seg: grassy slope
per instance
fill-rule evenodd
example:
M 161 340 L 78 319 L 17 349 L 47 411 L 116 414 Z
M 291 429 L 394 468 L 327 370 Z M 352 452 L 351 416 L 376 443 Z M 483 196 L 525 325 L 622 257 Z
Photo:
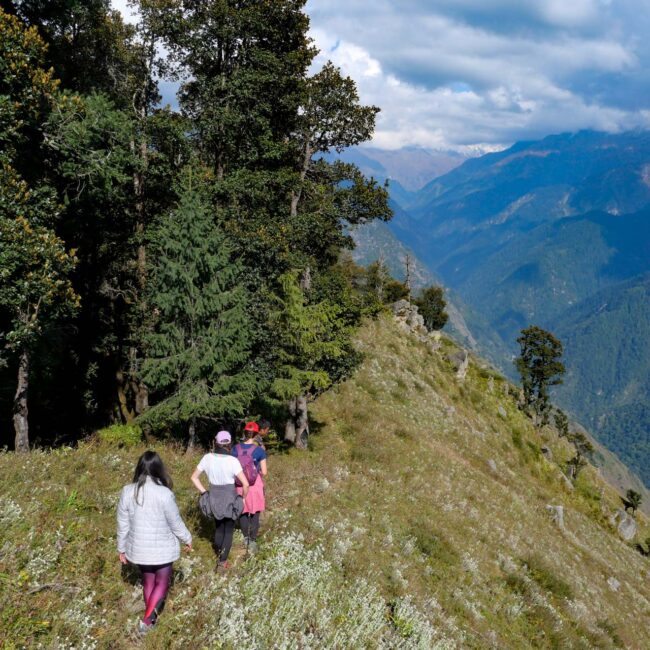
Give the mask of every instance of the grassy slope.
M 0 555 L 0 647 L 200 648 L 204 647 L 305 648 L 397 647 L 406 648 L 647 648 L 650 644 L 650 562 L 616 537 L 606 520 L 618 496 L 591 471 L 584 471 L 577 490 L 569 493 L 558 478 L 558 467 L 542 458 L 538 450 L 544 441 L 561 462 L 570 450 L 548 430 L 539 436 L 517 410 L 505 383 L 473 363 L 465 384 L 458 385 L 445 355 L 452 344 L 446 340 L 438 352 L 384 320 L 367 325 L 358 338 L 367 360 L 352 379 L 319 399 L 314 408 L 315 432 L 312 451 L 272 456 L 268 489 L 271 507 L 263 522 L 263 551 L 255 561 L 244 561 L 238 549 L 231 575 L 214 577 L 209 532 L 202 526 L 188 478 L 199 456 L 188 457 L 169 445 L 159 447 L 176 479 L 177 500 L 190 528 L 196 532 L 195 551 L 176 564 L 176 579 L 167 608 L 156 630 L 143 643 L 131 632 L 141 608 L 135 574 L 120 572 L 114 550 L 114 511 L 120 486 L 127 482 L 140 449 L 114 450 L 93 443 L 26 457 L 0 454 L 2 543 Z M 566 531 L 560 531 L 548 517 L 546 504 L 564 504 Z M 607 584 L 610 577 L 621 582 L 617 592 Z M 496 461 L 497 474 L 490 472 L 488 459 Z M 642 539 L 649 532 L 643 519 Z

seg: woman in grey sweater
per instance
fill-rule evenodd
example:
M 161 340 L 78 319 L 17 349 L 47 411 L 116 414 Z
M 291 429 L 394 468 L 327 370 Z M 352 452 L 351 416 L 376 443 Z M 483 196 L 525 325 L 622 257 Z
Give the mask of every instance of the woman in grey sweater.
M 192 537 L 181 517 L 172 490 L 172 482 L 158 454 L 148 450 L 139 458 L 132 483 L 122 489 L 117 512 L 117 543 L 120 562 L 125 565 L 129 562 L 138 565 L 142 574 L 145 609 L 144 617 L 139 623 L 139 630 L 144 633 L 153 626 L 164 603 L 170 584 L 173 562 L 180 557 L 180 540 L 184 543 L 187 550 L 191 550 Z

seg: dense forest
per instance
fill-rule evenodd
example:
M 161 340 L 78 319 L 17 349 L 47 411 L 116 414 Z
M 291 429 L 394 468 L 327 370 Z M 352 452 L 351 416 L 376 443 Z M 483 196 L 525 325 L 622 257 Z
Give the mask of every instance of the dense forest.
M 361 105 L 354 82 L 329 63 L 317 70 L 303 0 L 137 0 L 138 24 L 126 24 L 107 0 L 17 0 L 3 3 L 0 22 L 0 444 L 19 450 L 71 441 L 105 426 L 134 424 L 148 435 L 174 435 L 193 445 L 220 423 L 233 424 L 247 415 L 268 414 L 289 442 L 306 445 L 308 400 L 347 374 L 358 360 L 350 340 L 363 315 L 377 309 L 372 298 L 358 288 L 360 272 L 344 252 L 353 246 L 348 228 L 375 219 L 390 219 L 386 190 L 354 166 L 326 155 L 370 139 L 379 108 Z M 172 81 L 178 89 L 176 109 L 162 105 L 158 84 Z

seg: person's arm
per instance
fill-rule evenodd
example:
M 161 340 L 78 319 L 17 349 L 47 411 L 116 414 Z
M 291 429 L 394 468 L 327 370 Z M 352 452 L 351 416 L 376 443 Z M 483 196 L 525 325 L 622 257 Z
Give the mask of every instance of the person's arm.
M 200 494 L 202 494 L 207 491 L 203 485 L 199 477 L 203 471 L 198 465 L 191 476 L 191 480 L 195 487 L 196 487 Z
M 117 546 L 119 555 L 119 559 L 122 564 L 127 564 L 128 562 L 125 553 L 127 539 L 129 531 L 129 516 L 127 503 L 126 490 L 123 489 L 119 500 L 117 512 Z
M 267 463 L 266 458 L 260 461 L 260 474 L 264 477 L 268 476 L 267 475 Z
M 170 490 L 170 495 L 165 501 L 164 511 L 166 520 L 169 527 L 175 536 L 185 544 L 188 550 L 191 550 L 192 546 L 192 536 L 184 523 L 177 506 L 175 498 L 172 492 Z
M 247 479 L 243 471 L 243 470 L 236 475 L 237 479 L 241 482 L 242 486 L 242 495 L 245 500 L 249 490 L 249 484 Z

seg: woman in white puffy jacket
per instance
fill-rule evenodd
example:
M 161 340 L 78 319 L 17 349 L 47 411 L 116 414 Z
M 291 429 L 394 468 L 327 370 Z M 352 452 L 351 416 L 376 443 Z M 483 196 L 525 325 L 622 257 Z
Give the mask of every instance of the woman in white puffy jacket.
M 120 562 L 125 565 L 129 562 L 138 565 L 142 574 L 145 609 L 144 617 L 139 623 L 139 630 L 144 633 L 153 626 L 166 598 L 172 574 L 172 563 L 180 557 L 180 539 L 185 545 L 187 550 L 191 550 L 192 537 L 181 517 L 171 488 L 172 482 L 159 455 L 152 451 L 147 451 L 139 458 L 132 483 L 122 489 L 117 512 L 117 542 Z

